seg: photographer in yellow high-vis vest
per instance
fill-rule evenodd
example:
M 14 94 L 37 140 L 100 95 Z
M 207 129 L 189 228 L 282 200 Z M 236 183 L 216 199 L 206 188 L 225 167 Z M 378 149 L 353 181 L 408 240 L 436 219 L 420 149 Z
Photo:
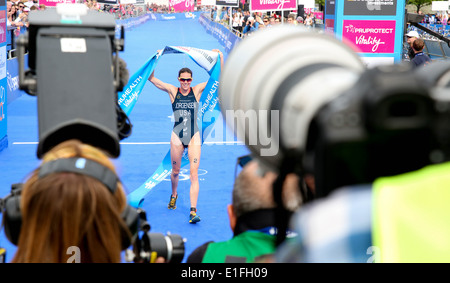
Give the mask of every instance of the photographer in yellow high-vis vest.
M 372 232 L 373 245 L 379 248 L 380 253 L 379 258 L 381 262 L 450 262 L 450 244 L 448 240 L 450 236 L 450 226 L 449 222 L 450 216 L 450 162 L 428 166 L 420 170 L 393 177 L 381 178 L 375 181 L 372 194 L 373 215 Z
M 281 262 L 397 262 L 401 263 L 450 262 L 450 201 L 449 122 L 450 114 L 445 90 L 439 86 L 441 77 L 450 70 L 448 62 L 432 66 L 436 70 L 433 75 L 430 67 L 421 73 L 411 72 L 399 66 L 394 67 L 389 71 L 383 68 L 368 70 L 369 76 L 361 78 L 360 83 L 367 79 L 367 91 L 358 90 L 345 94 L 339 99 L 325 104 L 316 115 L 308 133 L 309 150 L 303 152 L 304 156 L 312 156 L 309 161 L 305 157 L 302 166 L 314 175 L 316 197 L 312 204 L 297 211 L 293 217 L 291 229 L 299 234 L 294 242 L 287 242 L 277 250 L 276 261 Z M 346 125 L 339 125 L 339 129 L 326 123 L 337 116 L 356 115 L 366 120 L 359 125 L 345 129 Z M 365 106 L 357 110 L 357 93 L 363 98 Z M 422 81 L 418 74 L 429 76 L 428 81 Z M 384 80 L 384 90 L 375 84 Z M 401 82 L 410 75 L 409 85 Z M 435 87 L 426 84 L 430 81 L 439 84 Z M 387 80 L 387 76 L 392 76 L 395 80 Z M 418 92 L 409 87 L 414 86 Z M 373 105 L 368 106 L 369 99 Z

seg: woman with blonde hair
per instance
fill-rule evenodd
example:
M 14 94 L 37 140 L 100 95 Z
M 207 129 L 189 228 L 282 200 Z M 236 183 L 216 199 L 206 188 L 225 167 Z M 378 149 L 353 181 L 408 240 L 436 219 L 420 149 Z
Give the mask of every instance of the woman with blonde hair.
M 17 244 L 18 248 L 12 262 L 53 262 L 57 263 L 68 262 L 76 252 L 80 262 L 100 262 L 104 263 L 121 262 L 121 252 L 123 248 L 123 238 L 131 238 L 131 234 L 121 215 L 127 206 L 125 193 L 118 178 L 110 178 L 112 186 L 107 186 L 108 183 L 90 176 L 88 172 L 77 173 L 70 170 L 48 170 L 48 174 L 43 172 L 46 165 L 51 165 L 53 169 L 62 167 L 54 161 L 69 160 L 75 160 L 75 168 L 102 168 L 105 174 L 115 175 L 115 169 L 113 164 L 106 153 L 97 148 L 84 144 L 77 140 L 68 140 L 56 146 L 44 155 L 41 166 L 33 171 L 23 186 L 21 194 L 20 207 L 22 218 L 21 229 Z M 86 165 L 96 165 L 91 167 Z

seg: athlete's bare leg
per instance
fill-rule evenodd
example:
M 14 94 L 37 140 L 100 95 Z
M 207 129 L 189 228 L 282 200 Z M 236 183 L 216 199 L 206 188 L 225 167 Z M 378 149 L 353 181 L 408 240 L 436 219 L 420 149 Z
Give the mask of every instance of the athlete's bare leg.
M 188 154 L 190 165 L 190 179 L 191 183 L 190 190 L 190 197 L 191 207 L 197 208 L 197 203 L 199 192 L 199 188 L 198 171 L 200 162 L 201 150 L 201 141 L 200 134 L 198 131 L 192 138 L 188 146 Z
M 177 196 L 177 190 L 181 165 L 181 160 L 183 155 L 184 149 L 184 147 L 181 141 L 177 135 L 173 132 L 172 133 L 170 145 L 171 154 L 172 168 L 171 176 L 172 192 L 172 196 L 175 197 Z

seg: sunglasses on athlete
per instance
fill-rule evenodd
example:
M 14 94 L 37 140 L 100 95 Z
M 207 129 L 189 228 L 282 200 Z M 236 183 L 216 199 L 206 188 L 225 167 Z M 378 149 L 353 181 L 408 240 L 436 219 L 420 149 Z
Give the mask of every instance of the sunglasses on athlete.
M 182 82 L 191 82 L 192 80 L 192 78 L 181 78 L 180 76 L 179 80 Z

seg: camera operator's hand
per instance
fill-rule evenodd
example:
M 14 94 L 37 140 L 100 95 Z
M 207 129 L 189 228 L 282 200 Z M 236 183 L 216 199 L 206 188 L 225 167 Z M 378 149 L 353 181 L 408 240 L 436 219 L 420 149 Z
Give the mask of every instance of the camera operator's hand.
M 165 257 L 158 257 L 155 261 L 154 263 L 166 263 L 165 259 L 163 258 Z

